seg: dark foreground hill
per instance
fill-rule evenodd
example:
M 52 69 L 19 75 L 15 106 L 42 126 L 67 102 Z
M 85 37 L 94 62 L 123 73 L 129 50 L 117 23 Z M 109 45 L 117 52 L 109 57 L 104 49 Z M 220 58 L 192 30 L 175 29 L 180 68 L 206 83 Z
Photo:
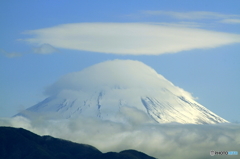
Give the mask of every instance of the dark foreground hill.
M 114 152 L 103 153 L 94 147 L 89 145 L 83 144 L 74 143 L 69 141 L 56 138 L 49 136 L 40 136 L 33 133 L 27 130 L 21 128 L 5 127 L 0 127 L 0 159 L 155 159 L 141 152 L 134 150 L 126 150 L 118 153 Z

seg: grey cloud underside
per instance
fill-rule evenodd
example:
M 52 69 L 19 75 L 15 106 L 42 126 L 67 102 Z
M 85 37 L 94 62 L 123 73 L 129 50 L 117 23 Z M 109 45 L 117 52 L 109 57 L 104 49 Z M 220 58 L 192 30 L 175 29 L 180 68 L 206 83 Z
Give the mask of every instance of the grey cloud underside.
M 152 69 L 141 62 L 128 60 L 115 60 L 101 63 L 78 72 L 72 73 L 64 76 L 58 81 L 47 89 L 46 93 L 48 93 L 49 97 L 43 101 L 17 115 L 21 115 L 30 117 L 31 113 L 45 115 L 49 115 L 49 117 L 53 119 L 72 118 L 83 116 L 118 122 L 127 122 L 148 123 L 171 123 L 171 122 L 199 124 L 212 124 L 229 122 L 215 114 L 195 101 L 189 93 L 180 88 L 175 86 Z

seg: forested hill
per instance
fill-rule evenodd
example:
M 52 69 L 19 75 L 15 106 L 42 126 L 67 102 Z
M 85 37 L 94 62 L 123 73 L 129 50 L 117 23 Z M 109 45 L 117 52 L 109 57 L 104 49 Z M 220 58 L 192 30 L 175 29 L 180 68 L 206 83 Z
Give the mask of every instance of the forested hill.
M 0 159 L 155 159 L 141 152 L 134 150 L 128 150 L 122 151 L 118 153 L 114 152 L 103 153 L 96 148 L 92 146 L 84 144 L 80 144 L 61 139 L 56 138 L 49 136 L 40 136 L 22 128 L 4 127 L 0 127 Z

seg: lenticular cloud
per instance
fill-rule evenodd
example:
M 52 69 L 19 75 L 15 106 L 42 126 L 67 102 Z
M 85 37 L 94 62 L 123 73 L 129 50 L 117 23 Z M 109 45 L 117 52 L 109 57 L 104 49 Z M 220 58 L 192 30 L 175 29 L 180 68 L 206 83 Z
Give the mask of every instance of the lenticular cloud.
M 229 44 L 240 42 L 240 35 L 211 31 L 200 29 L 171 26 L 165 26 L 158 24 L 136 23 L 76 23 L 72 24 L 65 24 L 48 28 L 28 31 L 26 33 L 34 37 L 26 39 L 24 40 L 28 42 L 38 44 L 42 44 L 46 43 L 58 48 L 89 51 L 94 52 L 120 54 L 143 55 L 157 55 L 167 53 L 174 53 L 182 51 L 196 49 L 213 48 Z

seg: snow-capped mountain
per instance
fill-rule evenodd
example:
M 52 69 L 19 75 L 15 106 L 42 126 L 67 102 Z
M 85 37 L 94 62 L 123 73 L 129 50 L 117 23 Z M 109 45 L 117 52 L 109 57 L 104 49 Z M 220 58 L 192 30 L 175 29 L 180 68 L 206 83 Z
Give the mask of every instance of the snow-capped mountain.
M 168 123 L 172 122 L 200 124 L 211 123 L 211 124 L 229 122 L 218 116 L 195 101 L 191 94 L 174 85 L 150 67 L 138 61 L 126 60 L 113 60 L 94 65 L 79 72 L 76 72 L 65 75 L 47 89 L 45 93 L 50 96 L 43 101 L 18 114 L 29 117 L 33 114 L 36 115 L 44 115 L 54 119 L 59 118 L 75 118 L 81 116 L 97 118 L 120 122 L 131 120 L 139 122 L 149 122 Z

